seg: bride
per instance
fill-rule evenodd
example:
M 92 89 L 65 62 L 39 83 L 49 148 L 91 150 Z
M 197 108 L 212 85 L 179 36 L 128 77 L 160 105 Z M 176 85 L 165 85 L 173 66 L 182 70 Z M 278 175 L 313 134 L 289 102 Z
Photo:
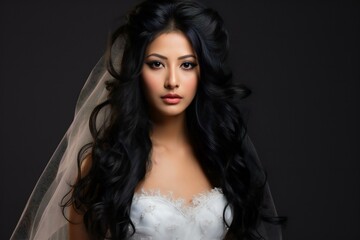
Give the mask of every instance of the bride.
M 114 33 L 106 54 L 95 67 L 80 95 L 74 120 L 65 137 L 46 168 L 33 193 L 11 239 L 248 239 L 281 239 L 281 232 L 277 224 L 282 219 L 277 216 L 263 169 L 260 164 L 255 150 L 246 132 L 246 128 L 236 104 L 238 100 L 247 96 L 249 92 L 245 87 L 235 83 L 226 62 L 229 47 L 227 32 L 217 12 L 194 1 L 168 0 L 146 0 L 138 5 L 128 14 L 126 22 Z

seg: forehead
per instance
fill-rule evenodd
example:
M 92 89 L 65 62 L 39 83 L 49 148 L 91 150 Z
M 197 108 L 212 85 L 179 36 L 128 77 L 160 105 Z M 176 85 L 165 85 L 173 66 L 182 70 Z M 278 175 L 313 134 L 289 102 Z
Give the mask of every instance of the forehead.
M 191 44 L 187 38 L 186 35 L 179 31 L 174 31 L 166 33 L 162 33 L 155 38 L 147 47 L 146 53 L 149 54 L 156 52 L 157 53 L 165 55 L 170 55 L 178 56 L 188 54 L 195 54 L 191 45 Z

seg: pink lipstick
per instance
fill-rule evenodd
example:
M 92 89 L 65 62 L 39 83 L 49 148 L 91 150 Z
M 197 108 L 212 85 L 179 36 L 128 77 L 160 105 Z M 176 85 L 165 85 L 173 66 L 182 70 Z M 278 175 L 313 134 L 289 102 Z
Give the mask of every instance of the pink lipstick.
M 180 102 L 182 98 L 182 97 L 176 94 L 167 94 L 161 97 L 166 104 L 176 104 Z

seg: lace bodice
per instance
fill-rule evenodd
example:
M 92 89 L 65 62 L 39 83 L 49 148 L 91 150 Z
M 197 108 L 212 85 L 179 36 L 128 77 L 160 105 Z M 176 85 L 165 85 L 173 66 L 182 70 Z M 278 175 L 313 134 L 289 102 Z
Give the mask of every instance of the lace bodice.
M 226 233 L 227 228 L 223 220 L 223 211 L 226 204 L 226 199 L 219 188 L 215 188 L 210 191 L 205 193 L 199 194 L 193 197 L 191 204 L 186 204 L 184 199 L 174 199 L 171 193 L 164 195 L 157 191 L 145 191 L 143 190 L 139 193 L 135 193 L 130 213 L 130 217 L 135 226 L 136 232 L 130 239 L 134 240 L 143 239 L 141 240 L 168 239 L 204 239 L 208 240 L 213 239 L 222 239 Z M 227 208 L 225 215 L 226 221 L 230 224 L 232 219 L 231 208 Z

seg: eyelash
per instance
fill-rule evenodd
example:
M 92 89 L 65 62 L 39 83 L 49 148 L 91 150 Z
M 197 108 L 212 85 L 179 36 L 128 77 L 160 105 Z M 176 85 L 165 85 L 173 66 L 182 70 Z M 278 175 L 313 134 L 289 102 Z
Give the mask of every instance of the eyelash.
M 147 64 L 150 68 L 155 69 L 159 69 L 159 67 L 155 67 L 154 64 L 163 64 L 161 62 L 157 61 L 149 61 L 151 62 L 147 62 Z
M 164 66 L 161 62 L 157 61 L 149 61 L 151 62 L 147 62 L 147 64 L 150 68 L 155 69 L 160 69 L 160 67 L 155 67 L 154 64 L 160 64 Z M 190 68 L 184 68 L 184 70 L 191 70 L 197 66 L 198 64 L 191 62 L 185 62 L 180 65 L 183 66 L 185 64 L 189 64 L 190 66 Z
M 185 62 L 181 65 L 188 64 L 190 65 L 190 68 L 185 68 L 186 70 L 190 70 L 196 67 L 198 64 L 191 62 Z

